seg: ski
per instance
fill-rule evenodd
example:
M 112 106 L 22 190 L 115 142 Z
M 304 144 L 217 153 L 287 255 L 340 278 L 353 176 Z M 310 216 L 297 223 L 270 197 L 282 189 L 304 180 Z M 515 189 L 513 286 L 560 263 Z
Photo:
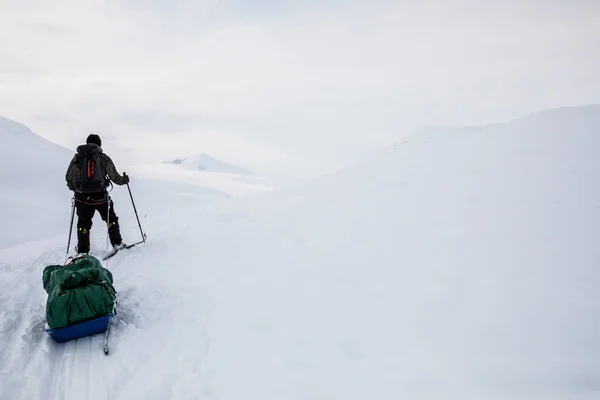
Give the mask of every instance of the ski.
M 108 259 L 112 257 L 118 253 L 119 251 L 129 249 L 139 244 L 144 243 L 144 241 L 140 241 L 126 246 L 121 249 L 113 250 L 107 254 L 102 258 L 103 261 Z

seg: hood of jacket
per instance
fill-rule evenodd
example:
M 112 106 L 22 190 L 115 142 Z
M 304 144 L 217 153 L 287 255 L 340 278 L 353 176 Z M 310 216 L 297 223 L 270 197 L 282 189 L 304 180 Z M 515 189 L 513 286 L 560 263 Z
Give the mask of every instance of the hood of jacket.
M 99 154 L 103 152 L 102 148 L 96 144 L 92 143 L 88 144 L 86 144 L 78 146 L 77 151 L 77 153 L 85 157 L 91 157 L 95 155 Z

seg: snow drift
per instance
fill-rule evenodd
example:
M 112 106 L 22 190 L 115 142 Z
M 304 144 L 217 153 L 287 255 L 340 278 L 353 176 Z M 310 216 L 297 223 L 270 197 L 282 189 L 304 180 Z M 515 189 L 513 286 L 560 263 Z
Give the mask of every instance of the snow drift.
M 599 273 L 600 201 L 597 183 L 600 167 L 599 107 L 553 111 L 510 123 L 473 128 L 423 130 L 370 161 L 301 187 L 208 204 L 182 203 L 178 209 L 159 210 L 144 222 L 149 242 L 117 256 L 110 262 L 121 307 L 111 338 L 112 355 L 105 358 L 100 349 L 101 338 L 87 338 L 61 345 L 54 344 L 42 333 L 44 294 L 39 282 L 42 266 L 61 260 L 63 248 L 57 243 L 40 251 L 0 250 L 1 267 L 0 392 L 9 399 L 366 399 L 592 399 L 600 396 L 599 361 Z M 133 224 L 124 227 L 124 237 L 134 237 L 137 227 Z

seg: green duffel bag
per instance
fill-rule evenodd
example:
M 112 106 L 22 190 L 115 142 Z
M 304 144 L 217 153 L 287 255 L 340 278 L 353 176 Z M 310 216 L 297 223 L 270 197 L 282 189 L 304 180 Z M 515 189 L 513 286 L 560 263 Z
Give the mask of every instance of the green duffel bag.
M 113 280 L 112 273 L 103 267 L 98 259 L 89 255 L 74 259 L 68 265 L 51 265 L 46 267 L 43 272 L 43 285 L 48 297 L 46 305 L 46 317 L 48 326 L 54 329 L 104 316 L 114 311 L 116 300 L 116 291 L 113 286 Z

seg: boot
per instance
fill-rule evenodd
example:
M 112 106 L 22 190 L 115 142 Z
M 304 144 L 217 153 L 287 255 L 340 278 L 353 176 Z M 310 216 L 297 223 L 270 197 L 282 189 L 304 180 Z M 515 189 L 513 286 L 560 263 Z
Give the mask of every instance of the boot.
M 108 230 L 109 237 L 111 244 L 113 248 L 117 249 L 117 247 L 122 245 L 124 246 L 122 242 L 122 238 L 120 234 L 120 229 L 119 225 L 117 221 L 114 221 L 110 223 Z M 121 248 L 123 247 L 119 247 L 119 249 Z
M 126 244 L 122 242 L 119 244 L 117 244 L 113 245 L 113 249 L 116 251 L 122 249 L 126 247 Z
M 81 254 L 88 254 L 90 250 L 90 244 L 89 229 L 79 227 L 77 232 L 78 238 L 78 243 L 75 249 L 78 253 L 78 255 Z

